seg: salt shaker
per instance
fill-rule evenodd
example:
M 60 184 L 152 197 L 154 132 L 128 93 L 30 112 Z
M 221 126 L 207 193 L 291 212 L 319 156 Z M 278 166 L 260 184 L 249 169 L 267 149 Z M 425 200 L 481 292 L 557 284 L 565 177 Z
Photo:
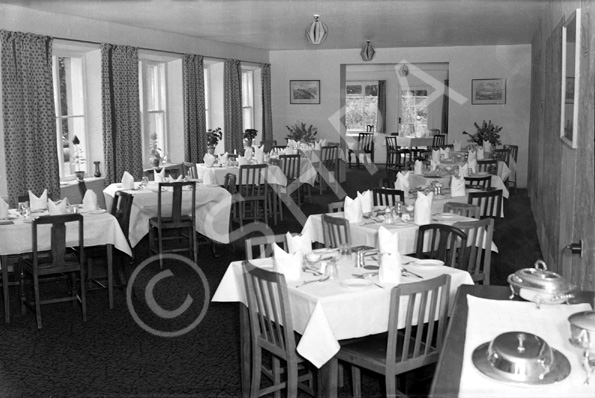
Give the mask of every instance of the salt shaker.
M 389 207 L 388 206 L 385 212 L 385 223 L 389 224 L 393 224 L 394 220 L 393 219 L 392 209 Z

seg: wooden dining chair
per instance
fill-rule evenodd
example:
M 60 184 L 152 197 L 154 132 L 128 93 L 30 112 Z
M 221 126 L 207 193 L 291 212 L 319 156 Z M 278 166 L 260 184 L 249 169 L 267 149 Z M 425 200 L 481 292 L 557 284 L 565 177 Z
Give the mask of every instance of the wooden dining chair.
M 487 190 L 489 191 L 469 192 L 468 197 L 468 203 L 478 206 L 480 209 L 480 218 L 492 217 L 493 218 L 500 217 L 502 208 L 503 190 Z
M 477 171 L 478 173 L 483 172 L 493 175 L 497 175 L 498 171 L 498 160 L 494 159 L 484 159 L 480 160 L 477 160 Z
M 248 309 L 248 325 L 241 325 L 242 329 L 249 328 L 250 334 L 251 358 L 245 358 L 242 364 L 244 371 L 250 373 L 250 397 L 259 397 L 286 389 L 286 397 L 297 397 L 299 387 L 310 395 L 315 396 L 312 366 L 296 352 L 296 337 L 300 338 L 294 331 L 293 320 L 287 287 L 284 275 L 259 268 L 246 261 L 243 264 L 243 273 Z M 263 352 L 270 354 L 270 367 L 266 367 L 267 362 L 263 356 Z M 271 380 L 265 386 L 261 384 L 262 374 Z
M 510 149 L 505 147 L 504 148 L 494 149 L 493 152 L 492 157 L 498 161 L 504 162 L 508 167 L 510 164 Z
M 61 215 L 49 215 L 40 217 L 32 221 L 32 254 L 30 258 L 22 257 L 19 262 L 19 267 L 22 273 L 21 278 L 21 313 L 26 314 L 26 306 L 35 311 L 38 329 L 42 329 L 41 305 L 72 301 L 73 305 L 80 300 L 82 311 L 83 321 L 87 321 L 86 295 L 84 257 L 84 229 L 83 216 L 79 214 L 65 214 Z M 70 276 L 70 296 L 54 297 L 45 299 L 41 299 L 40 281 L 48 277 L 65 274 Z M 72 250 L 66 246 L 66 223 L 78 223 L 78 252 Z M 41 236 L 40 229 L 45 229 L 47 225 L 51 229 L 51 249 L 45 253 L 39 249 L 39 240 Z M 28 300 L 25 290 L 25 275 L 29 275 L 32 280 L 34 292 L 34 300 Z M 77 291 L 77 277 L 77 273 L 80 285 L 80 292 Z
M 466 222 L 456 222 L 453 226 L 460 229 L 467 234 L 467 247 L 463 262 L 461 265 L 463 270 L 468 271 L 475 283 L 480 283 L 486 285 L 490 285 L 491 259 L 492 244 L 493 240 L 494 221 L 491 217 L 486 219 Z
M 294 154 L 290 155 L 279 155 L 280 166 L 287 180 L 287 184 L 285 192 L 280 194 L 281 201 L 279 201 L 281 214 L 280 215 L 282 221 L 283 219 L 283 196 L 287 195 L 291 195 L 295 197 L 295 201 L 299 207 L 301 206 L 302 188 L 299 180 L 301 173 L 301 158 L 300 154 Z
M 407 391 L 398 391 L 396 376 L 437 362 L 443 346 L 448 319 L 448 301 L 450 286 L 450 276 L 445 274 L 435 278 L 414 283 L 402 284 L 392 289 L 390 298 L 388 332 L 365 337 L 342 345 L 336 356 L 340 361 L 351 365 L 352 396 L 362 397 L 360 367 L 385 376 L 385 395 L 389 397 L 406 396 Z M 424 323 L 424 319 L 430 320 Z
M 324 214 L 322 216 L 322 224 L 324 244 L 326 248 L 337 248 L 344 244 L 351 245 L 352 240 L 351 239 L 349 220 Z
M 466 189 L 476 189 L 487 190 L 491 188 L 491 184 L 492 176 L 490 175 L 483 176 L 470 176 L 464 177 Z
M 157 210 L 157 217 L 153 217 L 149 219 L 149 249 L 151 254 L 158 254 L 160 258 L 160 266 L 163 267 L 163 260 L 161 255 L 165 253 L 171 253 L 188 252 L 193 261 L 197 264 L 198 254 L 198 249 L 197 238 L 195 231 L 196 225 L 196 182 L 192 181 L 181 181 L 183 182 L 159 183 Z M 191 195 L 190 205 L 183 206 L 183 197 L 185 192 Z M 187 243 L 183 246 L 179 245 L 183 241 Z M 171 198 L 171 202 L 164 198 Z
M 452 213 L 460 215 L 471 218 L 480 219 L 480 209 L 478 206 L 466 203 L 458 202 L 446 202 L 443 207 L 443 211 L 446 213 Z
M 363 163 L 374 163 L 374 133 L 359 133 L 358 138 L 357 144 L 357 148 L 348 150 L 348 160 L 349 168 L 351 168 L 351 157 L 352 153 L 355 156 L 356 164 L 359 169 L 360 165 L 360 155 L 363 155 L 365 157 L 366 161 Z M 366 160 L 370 159 L 370 161 Z
M 421 259 L 435 259 L 443 261 L 445 265 L 460 269 L 464 259 L 467 237 L 465 233 L 459 229 L 449 225 L 441 224 L 427 224 L 419 227 L 417 236 L 415 257 Z
M 339 165 L 338 157 L 339 147 L 335 145 L 326 145 L 321 148 L 320 163 L 317 178 L 321 195 L 330 182 L 334 181 L 335 186 L 337 184 Z
M 385 137 L 386 145 L 386 167 L 389 167 L 389 162 L 390 154 L 397 151 L 399 148 L 397 141 L 397 137 L 395 136 L 387 136 L 389 137 Z
M 198 175 L 196 163 L 188 162 L 184 162 L 182 165 L 183 169 L 182 170 L 182 175 L 186 178 L 192 179 L 194 180 L 198 179 Z
M 273 256 L 273 244 L 275 243 L 283 249 L 287 250 L 287 239 L 285 234 L 281 234 L 277 235 L 268 235 L 252 237 L 245 240 L 245 245 L 246 259 L 251 260 L 255 258 L 264 258 Z M 258 257 L 254 256 L 258 253 Z
M 238 206 L 239 212 L 238 214 L 240 226 L 243 226 L 245 220 L 249 218 L 255 221 L 261 219 L 267 224 L 271 208 L 271 204 L 269 196 L 269 188 L 266 180 L 267 168 L 267 164 L 256 164 L 254 165 L 242 165 L 239 169 L 239 180 L 238 187 L 239 199 Z
M 332 202 L 327 205 L 328 213 L 344 212 L 344 201 L 338 201 L 336 202 Z
M 237 176 L 232 173 L 226 173 L 224 177 L 224 183 L 223 188 L 227 190 L 232 196 L 230 216 L 231 221 L 239 223 L 239 219 L 238 217 L 239 211 L 238 207 L 241 200 L 241 197 L 238 192 L 237 183 Z
M 516 165 L 518 154 L 518 146 L 516 145 L 504 145 L 504 148 L 508 149 L 510 153 L 509 161 L 513 160 Z M 514 186 L 515 192 L 516 194 L 516 172 L 512 171 L 511 172 L 506 182 L 507 183 L 507 187 Z
M 442 146 L 446 144 L 446 135 L 442 134 L 435 134 L 433 137 L 432 147 L 438 147 Z
M 373 196 L 374 206 L 395 206 L 397 202 L 401 201 L 404 205 L 404 193 L 402 190 L 387 188 L 373 188 Z
M 393 169 L 398 172 L 399 171 L 409 170 L 412 169 L 411 157 L 411 153 L 409 149 L 405 149 L 401 148 L 391 152 L 387 153 L 386 169 Z

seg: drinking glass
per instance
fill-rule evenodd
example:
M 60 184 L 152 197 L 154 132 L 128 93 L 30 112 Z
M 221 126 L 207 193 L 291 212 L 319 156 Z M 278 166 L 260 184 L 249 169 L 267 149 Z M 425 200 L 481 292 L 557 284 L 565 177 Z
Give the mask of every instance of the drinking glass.
M 148 181 L 149 183 L 148 177 L 144 176 L 145 177 L 142 177 L 141 183 L 139 188 L 142 189 L 146 188 L 148 185 Z
M 346 260 L 351 260 L 352 251 L 350 245 L 346 244 L 342 244 L 339 246 L 339 250 L 340 258 L 345 261 Z
M 18 205 L 18 209 L 17 207 L 18 212 L 21 216 L 25 216 L 25 210 L 28 206 L 28 202 L 19 202 Z
M 338 272 L 336 263 L 334 258 L 330 258 L 327 263 L 325 269 L 325 276 L 327 276 L 329 280 L 337 279 L 338 277 Z

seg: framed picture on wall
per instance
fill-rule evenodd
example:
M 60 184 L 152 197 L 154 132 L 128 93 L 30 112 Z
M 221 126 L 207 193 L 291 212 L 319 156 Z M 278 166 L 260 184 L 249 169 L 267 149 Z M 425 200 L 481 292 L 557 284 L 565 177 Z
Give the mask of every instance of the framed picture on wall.
M 501 104 L 506 104 L 506 80 L 501 78 L 495 78 L 493 79 L 472 79 L 472 105 Z
M 320 80 L 290 80 L 290 104 L 320 104 Z

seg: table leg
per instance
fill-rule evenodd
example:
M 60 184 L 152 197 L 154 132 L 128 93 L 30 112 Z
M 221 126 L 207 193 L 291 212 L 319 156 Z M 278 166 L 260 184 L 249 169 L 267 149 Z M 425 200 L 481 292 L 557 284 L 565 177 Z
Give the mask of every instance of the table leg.
M 338 378 L 338 361 L 336 357 L 333 357 L 318 370 L 318 384 L 317 388 L 319 397 L 330 398 L 337 398 Z
M 113 244 L 106 244 L 107 256 L 107 260 L 108 282 L 108 296 L 110 310 L 114 308 L 113 291 Z
M 241 380 L 243 397 L 249 397 L 250 393 L 251 366 L 250 345 L 250 330 L 248 309 L 244 304 L 240 303 L 240 342 Z
M 8 255 L 2 255 L 1 258 L 2 282 L 3 286 L 4 308 L 5 312 L 5 322 L 10 324 L 10 312 L 9 291 L 8 268 Z

